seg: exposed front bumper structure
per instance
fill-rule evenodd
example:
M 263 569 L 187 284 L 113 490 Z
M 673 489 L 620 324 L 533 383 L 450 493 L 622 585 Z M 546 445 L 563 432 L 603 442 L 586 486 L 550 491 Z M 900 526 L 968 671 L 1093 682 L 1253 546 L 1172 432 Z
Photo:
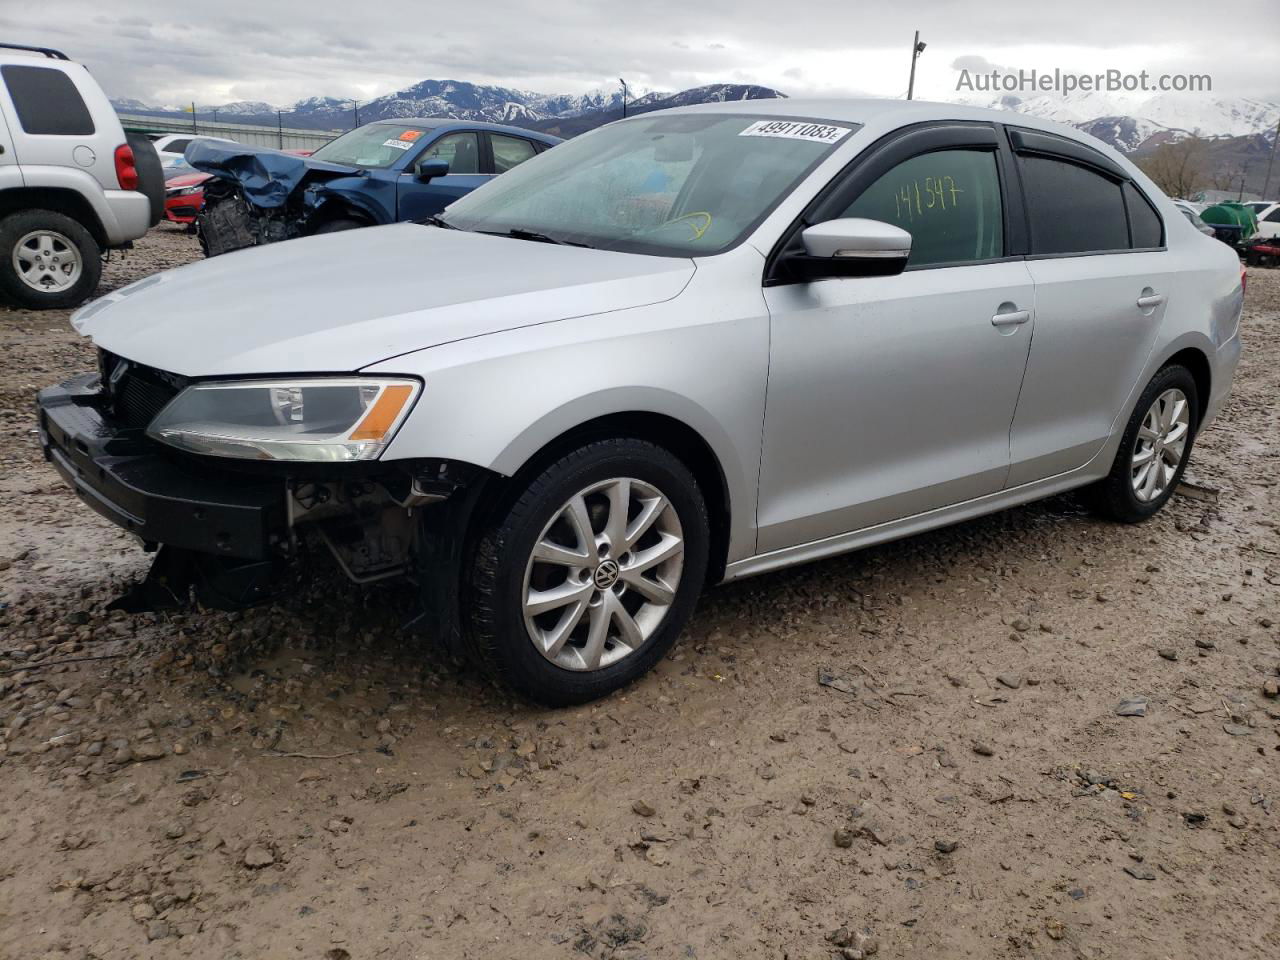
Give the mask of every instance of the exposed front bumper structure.
M 459 579 L 469 522 L 489 475 L 467 464 L 445 461 L 415 461 L 376 469 L 373 475 L 306 477 L 238 472 L 170 450 L 145 436 L 145 423 L 163 404 L 162 373 L 154 372 L 135 383 L 117 384 L 112 398 L 102 392 L 100 374 L 86 374 L 40 392 L 36 402 L 43 455 L 89 507 L 159 551 L 148 577 L 113 605 L 129 612 L 181 608 L 189 603 L 191 593 L 206 606 L 236 610 L 274 597 L 297 581 L 285 572 L 297 568 L 304 536 L 320 542 L 350 579 L 360 582 L 405 575 L 416 582 L 422 603 L 421 624 L 459 651 Z
M 90 508 L 145 541 L 216 556 L 261 561 L 281 552 L 288 540 L 284 481 L 197 470 L 162 451 L 138 429 L 120 427 L 99 405 L 98 374 L 86 374 L 40 392 L 37 399 L 40 437 L 45 456 Z

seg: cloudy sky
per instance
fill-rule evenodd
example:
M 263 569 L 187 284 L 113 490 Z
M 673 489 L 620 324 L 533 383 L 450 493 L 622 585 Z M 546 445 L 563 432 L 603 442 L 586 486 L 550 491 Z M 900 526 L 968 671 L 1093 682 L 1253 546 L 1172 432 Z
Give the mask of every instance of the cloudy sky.
M 54 0 L 48 16 L 30 16 L 31 7 L 12 3 L 0 8 L 0 32 L 11 41 L 53 46 L 88 64 L 110 95 L 163 103 L 261 100 L 284 106 L 312 94 L 369 99 L 429 78 L 491 83 L 548 93 L 578 93 L 615 84 L 623 76 L 636 88 L 675 90 L 718 81 L 761 83 L 794 95 L 903 95 L 913 30 L 929 44 L 919 63 L 917 97 L 942 100 L 956 96 L 957 63 L 1090 73 L 1107 69 L 1212 75 L 1214 96 L 1280 99 L 1276 54 L 1280 39 L 1280 6 L 1273 0 L 1241 0 L 1225 6 L 1194 0 L 1131 3 L 1091 0 L 1037 4 L 1021 0 L 987 0 L 981 4 L 934 0 L 890 4 L 852 0 L 639 0 L 631 3 L 579 0 L 488 0 L 483 4 L 380 0 L 364 4 L 267 0 L 192 3 L 173 0 Z

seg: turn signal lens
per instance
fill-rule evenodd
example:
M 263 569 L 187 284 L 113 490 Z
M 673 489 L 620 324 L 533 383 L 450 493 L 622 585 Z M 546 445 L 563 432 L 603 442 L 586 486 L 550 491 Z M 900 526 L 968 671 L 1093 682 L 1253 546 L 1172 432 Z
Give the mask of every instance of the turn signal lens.
M 407 384 L 397 384 L 384 387 L 372 408 L 350 435 L 349 439 L 353 441 L 381 441 L 398 420 L 402 411 L 414 393 L 414 388 Z

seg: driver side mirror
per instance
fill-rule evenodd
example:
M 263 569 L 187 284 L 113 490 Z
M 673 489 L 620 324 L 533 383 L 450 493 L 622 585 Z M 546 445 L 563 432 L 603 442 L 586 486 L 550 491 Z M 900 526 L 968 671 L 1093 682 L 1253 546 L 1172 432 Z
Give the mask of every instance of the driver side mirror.
M 910 233 L 889 223 L 861 218 L 841 218 L 813 225 L 803 230 L 801 236 L 804 252 L 788 256 L 786 262 L 788 268 L 797 279 L 808 281 L 831 278 L 897 275 L 904 270 L 911 250 L 912 238 Z
M 415 180 L 425 183 L 435 178 L 447 175 L 449 171 L 449 162 L 438 159 L 420 160 L 414 164 L 413 171 Z

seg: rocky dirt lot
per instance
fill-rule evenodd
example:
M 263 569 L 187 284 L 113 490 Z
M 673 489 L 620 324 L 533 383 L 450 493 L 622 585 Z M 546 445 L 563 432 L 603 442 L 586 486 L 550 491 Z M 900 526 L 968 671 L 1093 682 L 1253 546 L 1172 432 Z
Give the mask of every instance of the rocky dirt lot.
M 414 608 L 394 591 L 326 582 L 309 595 L 250 613 L 127 617 L 103 609 L 147 563 L 131 540 L 77 502 L 41 459 L 30 413 L 35 389 L 93 365 L 62 313 L 0 313 L 0 753 L 0 958 L 567 958 L 1098 957 L 1280 957 L 1280 492 L 1280 271 L 1255 270 L 1249 284 L 1245 356 L 1226 415 L 1198 442 L 1191 473 L 1200 487 L 1139 528 L 1097 522 L 1064 497 L 877 549 L 709 592 L 683 642 L 655 673 L 624 693 L 585 708 L 550 712 L 513 701 L 403 625 Z M 105 272 L 107 288 L 197 257 L 194 240 L 163 226 Z M 1129 698 L 1145 698 L 1145 716 L 1117 715 Z

